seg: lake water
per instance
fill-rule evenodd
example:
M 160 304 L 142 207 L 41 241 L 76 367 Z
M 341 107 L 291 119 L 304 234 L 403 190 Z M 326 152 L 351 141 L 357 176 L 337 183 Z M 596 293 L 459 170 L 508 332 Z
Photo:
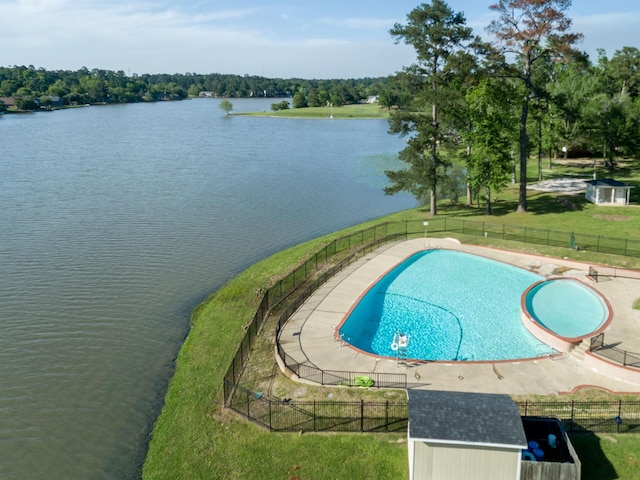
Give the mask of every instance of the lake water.
M 365 220 L 415 206 L 415 200 L 405 195 L 386 197 L 384 170 L 397 167 L 393 157 L 403 146 L 402 140 L 388 135 L 385 120 L 299 120 L 225 116 L 216 100 L 205 99 L 180 102 L 92 107 L 46 113 L 0 116 L 0 479 L 138 479 L 149 435 L 162 403 L 175 358 L 186 333 L 192 308 L 244 268 L 278 250 Z M 236 112 L 269 109 L 272 100 L 232 100 Z

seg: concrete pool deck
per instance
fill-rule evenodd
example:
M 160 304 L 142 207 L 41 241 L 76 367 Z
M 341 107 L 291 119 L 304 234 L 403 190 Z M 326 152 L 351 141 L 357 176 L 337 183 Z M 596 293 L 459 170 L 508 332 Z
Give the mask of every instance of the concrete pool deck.
M 620 393 L 640 393 L 640 383 L 632 383 L 599 371 L 585 364 L 584 353 L 579 347 L 571 354 L 550 358 L 505 362 L 468 363 L 462 362 L 431 362 L 405 366 L 392 359 L 378 357 L 360 352 L 336 339 L 333 332 L 366 290 L 393 267 L 411 255 L 426 248 L 444 248 L 480 255 L 533 271 L 543 276 L 560 276 L 579 279 L 590 285 L 608 299 L 614 311 L 614 319 L 605 331 L 606 344 L 614 343 L 618 348 L 632 352 L 640 352 L 640 312 L 632 308 L 632 304 L 640 294 L 640 280 L 613 277 L 597 282 L 587 279 L 589 264 L 547 257 L 461 244 L 457 240 L 429 238 L 409 240 L 384 246 L 372 253 L 364 256 L 321 286 L 291 317 L 280 333 L 280 344 L 286 353 L 300 364 L 312 366 L 325 370 L 406 374 L 410 388 L 510 394 L 514 395 L 568 393 L 583 387 L 597 387 Z

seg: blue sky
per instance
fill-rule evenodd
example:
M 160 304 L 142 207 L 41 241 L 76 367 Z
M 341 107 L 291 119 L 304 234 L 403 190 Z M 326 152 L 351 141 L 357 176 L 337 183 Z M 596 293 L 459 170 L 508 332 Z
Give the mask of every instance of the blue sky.
M 159 73 L 224 73 L 289 78 L 352 78 L 387 76 L 414 62 L 413 48 L 402 44 L 396 45 L 388 32 L 395 22 L 404 23 L 409 12 L 422 2 L 414 0 L 327 0 L 310 2 L 302 0 L 238 0 L 234 2 L 210 0 L 0 0 L 0 66 L 33 65 L 37 68 L 75 70 L 82 67 L 121 70 L 128 74 Z M 586 36 L 579 47 L 595 61 L 597 48 L 604 48 L 609 56 L 624 46 L 640 47 L 640 2 L 636 0 L 574 0 L 568 15 L 574 20 L 574 30 Z M 487 39 L 485 28 L 493 17 L 488 8 L 493 0 L 449 0 L 448 4 L 453 10 L 464 12 L 469 26 Z

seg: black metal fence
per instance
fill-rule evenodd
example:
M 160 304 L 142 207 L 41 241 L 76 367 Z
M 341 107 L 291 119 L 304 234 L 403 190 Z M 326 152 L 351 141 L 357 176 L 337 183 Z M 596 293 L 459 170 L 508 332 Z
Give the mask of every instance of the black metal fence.
M 229 407 L 246 418 L 263 426 L 271 431 L 293 432 L 403 432 L 407 429 L 409 414 L 407 402 L 376 401 L 333 401 L 329 400 L 317 401 L 302 401 L 276 398 L 236 386 L 236 391 Z M 621 400 L 614 402 L 528 402 L 516 402 L 522 416 L 554 417 L 559 419 L 568 433 L 640 433 L 640 401 L 628 401 Z
M 376 249 L 384 244 L 402 239 L 414 238 L 428 235 L 425 227 L 420 219 L 402 222 L 389 222 L 376 225 L 334 240 L 313 254 L 293 271 L 265 291 L 261 302 L 252 320 L 247 326 L 246 333 L 224 377 L 224 404 L 259 422 L 260 415 L 254 416 L 250 407 L 254 405 L 259 413 L 269 404 L 271 409 L 278 400 L 253 397 L 240 386 L 242 373 L 259 332 L 272 312 L 278 307 L 280 313 L 276 328 L 276 338 L 286 321 L 304 301 L 328 279 L 363 255 Z M 431 235 L 439 235 L 454 233 L 560 247 L 576 248 L 598 252 L 636 257 L 640 257 L 640 242 L 626 239 L 492 223 L 444 217 L 429 219 L 428 229 Z M 324 385 L 335 385 L 352 381 L 355 372 L 327 372 L 297 363 L 278 347 L 278 354 L 286 367 L 301 378 L 312 380 Z M 378 376 L 374 379 L 376 387 L 406 388 L 406 374 Z M 235 392 L 245 392 L 238 395 L 247 399 L 244 404 L 238 404 L 234 399 Z M 273 427 L 270 420 L 270 428 L 276 430 L 279 426 Z
M 590 347 L 589 350 L 599 356 L 606 358 L 624 366 L 640 369 L 640 353 L 631 352 L 617 348 L 614 344 L 606 344 L 604 340 L 604 333 L 601 333 L 591 339 Z
M 589 267 L 589 275 L 594 281 L 598 282 L 602 280 L 607 280 L 611 278 L 619 278 L 640 279 L 640 271 L 626 269 L 622 268 L 605 266 L 600 265 L 597 269 L 592 266 Z
M 632 401 L 620 400 L 618 401 L 605 401 L 601 402 L 593 401 L 549 402 L 528 401 L 522 402 L 516 402 L 522 416 L 531 416 L 554 417 L 560 419 L 567 433 L 640 433 L 640 401 Z
M 408 419 L 408 404 L 404 402 L 378 401 L 298 401 L 269 397 L 237 386 L 230 406 L 234 411 L 272 431 L 291 432 L 385 432 L 406 431 Z
M 310 381 L 323 386 L 356 386 L 358 377 L 363 377 L 370 378 L 373 382 L 373 386 L 380 388 L 406 389 L 408 385 L 407 380 L 407 375 L 403 373 L 356 372 L 325 370 L 320 369 L 314 366 L 297 362 L 283 350 L 279 342 L 277 345 L 277 352 L 286 367 L 290 371 L 299 378 Z
M 439 218 L 429 220 L 429 231 L 434 232 L 457 232 L 463 234 L 480 236 L 540 245 L 563 247 L 594 252 L 636 257 L 640 257 L 640 241 L 634 240 L 573 232 L 558 231 L 521 226 L 507 225 L 445 217 L 441 219 Z

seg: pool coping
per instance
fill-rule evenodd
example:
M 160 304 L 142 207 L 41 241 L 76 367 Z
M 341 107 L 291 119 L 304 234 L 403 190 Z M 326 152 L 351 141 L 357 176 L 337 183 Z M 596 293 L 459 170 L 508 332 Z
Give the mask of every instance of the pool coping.
M 534 337 L 550 346 L 561 353 L 569 353 L 584 340 L 589 339 L 605 331 L 609 326 L 613 320 L 614 316 L 613 308 L 607 298 L 601 295 L 599 291 L 580 279 L 557 276 L 554 275 L 531 285 L 522 294 L 520 303 L 521 307 L 521 319 L 524 326 Z M 569 337 L 560 334 L 550 329 L 545 325 L 537 320 L 527 307 L 527 299 L 531 291 L 542 284 L 556 280 L 575 282 L 593 292 L 604 305 L 607 312 L 607 316 L 597 328 L 589 333 L 573 337 Z
M 615 318 L 605 329 L 608 337 L 623 344 L 626 350 L 640 352 L 640 313 L 631 308 L 640 280 L 613 278 L 606 282 L 596 283 L 589 279 L 589 263 L 464 244 L 453 238 L 443 239 L 428 238 L 408 240 L 387 245 L 361 258 L 322 285 L 290 318 L 280 333 L 279 344 L 287 355 L 300 365 L 307 365 L 327 371 L 340 371 L 405 374 L 411 379 L 410 388 L 426 388 L 513 394 L 535 394 L 568 393 L 587 385 L 599 387 L 610 391 L 640 393 L 640 374 L 636 384 L 633 376 L 611 374 L 610 368 L 599 367 L 599 362 L 582 352 L 526 360 L 477 362 L 426 362 L 403 365 L 395 359 L 377 357 L 345 346 L 335 334 L 336 328 L 370 286 L 404 259 L 427 248 L 444 248 L 462 251 L 490 258 L 538 273 L 546 278 L 557 275 L 558 269 L 562 269 L 562 277 L 579 279 L 599 292 L 612 306 Z

